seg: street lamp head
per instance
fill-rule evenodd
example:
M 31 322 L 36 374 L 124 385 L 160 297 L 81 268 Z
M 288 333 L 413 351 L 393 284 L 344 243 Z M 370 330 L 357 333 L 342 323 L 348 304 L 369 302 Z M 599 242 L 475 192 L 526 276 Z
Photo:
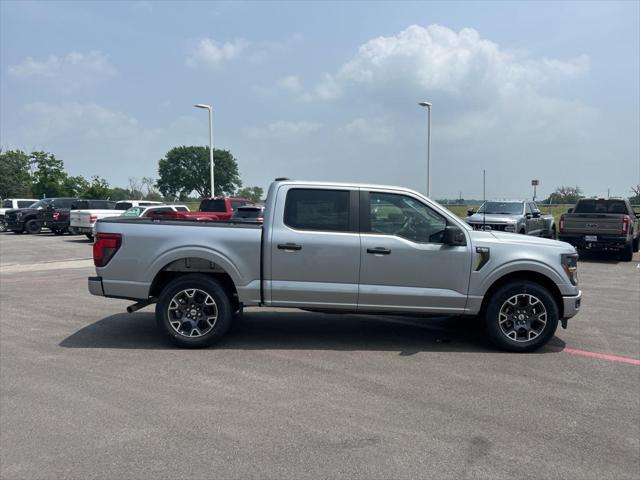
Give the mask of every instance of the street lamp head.
M 432 103 L 428 102 L 419 102 L 419 106 L 426 107 L 431 107 L 432 105 Z
M 194 107 L 198 108 L 207 109 L 211 109 L 211 107 L 210 105 L 202 104 L 195 104 Z

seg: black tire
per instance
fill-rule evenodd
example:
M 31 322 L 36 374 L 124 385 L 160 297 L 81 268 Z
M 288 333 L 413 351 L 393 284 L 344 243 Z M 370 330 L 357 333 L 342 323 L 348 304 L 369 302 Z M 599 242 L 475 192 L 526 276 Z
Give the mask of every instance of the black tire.
M 85 236 L 86 236 L 88 240 L 93 241 L 94 238 L 92 234 L 88 233 L 86 233 Z
M 53 229 L 52 232 L 56 235 L 63 235 L 65 232 L 65 230 L 55 229 Z
M 23 234 L 24 230 L 13 230 L 11 231 L 15 234 Z
M 0 223 L 0 233 L 7 231 L 7 224 L 3 221 L 5 220 L 1 220 Z
M 626 247 L 621 251 L 620 255 L 620 259 L 625 262 L 632 261 L 634 251 L 632 242 L 631 242 L 624 246 Z
M 633 252 L 638 252 L 640 248 L 640 236 L 634 240 L 633 243 Z
M 524 235 L 526 234 L 526 231 L 523 229 L 522 228 L 519 232 L 519 234 Z
M 177 278 L 171 282 L 163 289 L 156 307 L 156 322 L 163 333 L 168 336 L 173 343 L 184 348 L 203 348 L 213 345 L 223 338 L 231 326 L 234 313 L 228 294 L 221 284 L 216 280 L 204 274 L 188 274 Z M 170 313 L 170 307 L 174 299 L 179 297 L 183 293 L 190 290 L 198 290 L 194 295 L 195 300 L 204 293 L 213 299 L 216 315 L 212 326 L 207 326 L 202 319 L 196 324 L 199 330 L 202 325 L 209 330 L 199 336 L 188 336 L 187 333 L 193 334 L 195 329 L 191 320 L 181 321 L 172 315 L 178 315 L 180 307 L 176 309 L 176 313 Z M 182 309 L 182 319 L 184 315 L 194 311 L 185 305 Z M 178 326 L 172 326 L 171 320 Z M 188 333 L 187 328 L 191 329 Z
M 557 238 L 557 234 L 555 226 L 553 228 L 552 226 L 550 237 L 548 238 L 556 240 Z
M 42 224 L 37 220 L 35 219 L 31 219 L 26 222 L 25 227 L 25 231 L 30 234 L 36 234 L 40 233 L 42 228 Z
M 506 284 L 493 293 L 488 302 L 485 312 L 485 325 L 488 337 L 492 343 L 501 349 L 513 352 L 530 352 L 538 349 L 545 345 L 553 336 L 557 328 L 559 317 L 558 305 L 549 291 L 538 283 L 527 281 L 515 281 Z M 542 326 L 537 323 L 539 331 L 536 337 L 528 341 L 512 339 L 504 332 L 500 322 L 500 313 L 502 308 L 510 308 L 511 304 L 507 305 L 508 300 L 520 295 L 524 298 L 534 298 L 540 302 L 546 311 L 546 323 Z M 536 303 L 538 310 L 538 314 L 541 307 Z M 505 330 L 509 326 L 507 320 Z M 535 317 L 535 313 L 530 316 Z M 521 321 L 526 321 L 520 317 Z M 515 336 L 519 336 L 516 331 Z

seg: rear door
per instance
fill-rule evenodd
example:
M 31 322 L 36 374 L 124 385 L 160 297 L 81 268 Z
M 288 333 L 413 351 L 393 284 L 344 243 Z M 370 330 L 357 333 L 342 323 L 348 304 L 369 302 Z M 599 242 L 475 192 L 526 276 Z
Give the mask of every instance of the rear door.
M 469 276 L 471 268 L 471 249 L 469 239 L 466 246 L 451 246 L 442 244 L 444 230 L 448 223 L 445 217 L 418 198 L 408 195 L 371 190 L 362 192 L 360 207 L 361 249 L 360 256 L 361 260 L 358 311 L 384 311 L 393 310 L 409 312 L 454 313 L 463 312 L 466 306 Z
M 355 309 L 357 305 L 359 269 L 360 265 L 360 236 L 358 232 L 358 190 L 342 187 L 322 187 L 306 188 L 282 184 L 277 193 L 271 237 L 266 240 L 270 246 L 270 259 L 265 259 L 271 270 L 265 273 L 265 278 L 271 278 L 266 284 L 265 294 L 270 295 L 271 305 L 294 306 L 298 305 L 333 308 Z

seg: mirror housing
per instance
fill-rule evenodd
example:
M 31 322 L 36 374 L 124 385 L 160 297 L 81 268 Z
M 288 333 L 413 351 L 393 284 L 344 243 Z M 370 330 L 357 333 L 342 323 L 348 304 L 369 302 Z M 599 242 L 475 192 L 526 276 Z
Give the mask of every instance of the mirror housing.
M 534 216 L 530 213 L 526 213 L 525 215 L 526 219 L 530 219 Z
M 459 227 L 452 225 L 446 225 L 443 236 L 443 244 L 451 246 L 466 246 L 466 237 L 463 231 Z
M 533 214 L 533 218 L 540 218 L 541 214 L 541 212 L 539 211 L 534 211 Z
M 475 209 L 473 208 L 469 208 L 467 211 L 467 216 L 471 216 L 475 213 Z

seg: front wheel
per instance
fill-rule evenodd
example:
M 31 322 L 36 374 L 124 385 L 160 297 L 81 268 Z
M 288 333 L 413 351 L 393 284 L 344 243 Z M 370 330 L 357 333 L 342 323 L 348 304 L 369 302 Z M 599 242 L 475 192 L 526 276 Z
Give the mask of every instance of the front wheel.
M 7 225 L 4 220 L 0 220 L 0 233 L 5 232 L 7 229 Z
M 164 288 L 156 306 L 156 320 L 159 327 L 176 345 L 186 348 L 202 348 L 212 345 L 220 340 L 229 330 L 233 316 L 233 310 L 228 294 L 219 282 L 208 276 L 201 274 L 188 274 L 175 279 Z
M 640 236 L 634 240 L 633 241 L 633 252 L 638 252 L 640 248 Z
M 553 297 L 546 288 L 536 283 L 527 281 L 515 281 L 507 284 L 497 290 L 489 300 L 485 314 L 485 323 L 489 339 L 499 348 L 514 352 L 530 352 L 538 349 L 547 343 L 553 336 L 556 330 L 559 319 L 559 312 L 558 307 Z
M 620 255 L 621 260 L 627 262 L 632 260 L 634 251 L 632 242 L 629 242 L 622 251 Z
M 25 230 L 30 234 L 36 234 L 40 233 L 42 227 L 41 223 L 38 220 L 32 219 L 28 221 L 27 221 L 25 225 Z

